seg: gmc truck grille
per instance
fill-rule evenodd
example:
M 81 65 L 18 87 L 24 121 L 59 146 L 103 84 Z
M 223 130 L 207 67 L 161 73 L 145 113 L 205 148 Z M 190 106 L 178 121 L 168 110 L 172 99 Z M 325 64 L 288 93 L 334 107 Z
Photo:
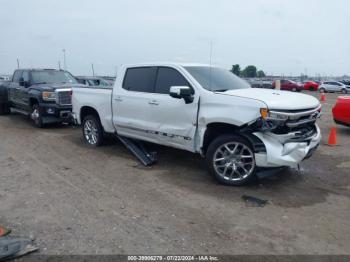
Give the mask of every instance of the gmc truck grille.
M 70 91 L 58 91 L 57 95 L 58 99 L 58 104 L 61 105 L 71 105 L 72 103 L 72 91 L 68 90 Z

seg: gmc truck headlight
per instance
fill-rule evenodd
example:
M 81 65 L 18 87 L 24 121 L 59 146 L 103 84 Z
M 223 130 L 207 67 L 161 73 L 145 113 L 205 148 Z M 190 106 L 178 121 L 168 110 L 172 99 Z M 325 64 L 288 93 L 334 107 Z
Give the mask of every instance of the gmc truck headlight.
M 56 99 L 56 93 L 54 92 L 48 92 L 46 91 L 42 93 L 42 99 L 46 101 L 55 101 Z

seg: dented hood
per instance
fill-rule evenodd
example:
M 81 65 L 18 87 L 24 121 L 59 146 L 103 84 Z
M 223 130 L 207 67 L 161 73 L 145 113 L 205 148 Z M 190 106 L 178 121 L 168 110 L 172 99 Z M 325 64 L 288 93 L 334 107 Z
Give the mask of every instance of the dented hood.
M 269 109 L 290 110 L 308 109 L 317 107 L 319 104 L 318 100 L 312 96 L 304 94 L 287 91 L 276 90 L 255 88 L 248 88 L 246 89 L 240 89 L 230 90 L 223 92 L 216 92 L 216 94 L 225 95 L 237 96 L 252 99 L 258 100 L 263 102 L 267 105 Z

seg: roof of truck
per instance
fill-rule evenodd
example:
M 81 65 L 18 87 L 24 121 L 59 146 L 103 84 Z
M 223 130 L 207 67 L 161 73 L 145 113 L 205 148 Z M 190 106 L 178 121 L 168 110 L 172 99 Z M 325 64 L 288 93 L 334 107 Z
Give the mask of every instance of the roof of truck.
M 128 64 L 122 65 L 126 67 L 131 67 L 148 66 L 173 66 L 190 67 L 188 66 L 196 67 L 200 67 L 216 66 L 214 65 L 207 64 L 201 63 L 191 63 L 173 62 L 149 62 L 145 63 Z

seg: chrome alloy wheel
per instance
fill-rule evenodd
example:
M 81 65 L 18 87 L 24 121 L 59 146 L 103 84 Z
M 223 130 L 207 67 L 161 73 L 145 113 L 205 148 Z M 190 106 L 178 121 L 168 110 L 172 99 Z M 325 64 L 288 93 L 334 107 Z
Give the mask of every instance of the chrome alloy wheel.
M 242 143 L 238 142 L 230 142 L 224 144 L 217 149 L 214 154 L 213 161 L 214 168 L 218 175 L 219 175 L 224 179 L 230 181 L 240 181 L 246 178 L 253 172 L 255 165 L 255 161 L 253 153 L 247 146 Z
M 35 121 L 37 121 L 39 119 L 40 115 L 39 110 L 36 108 L 35 107 L 31 115 L 31 119 Z
M 89 144 L 94 145 L 97 143 L 98 139 L 98 130 L 95 122 L 91 120 L 87 120 L 84 124 L 84 135 L 86 140 Z

